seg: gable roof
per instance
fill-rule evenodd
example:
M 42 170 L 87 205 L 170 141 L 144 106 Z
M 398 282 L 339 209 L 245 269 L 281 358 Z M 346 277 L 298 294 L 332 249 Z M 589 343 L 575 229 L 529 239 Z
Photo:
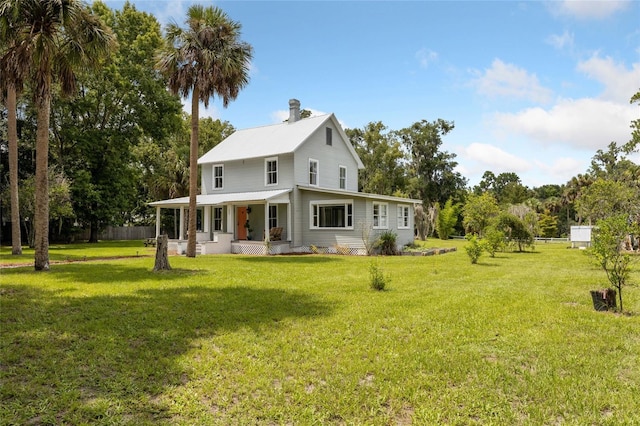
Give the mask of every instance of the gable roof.
M 235 132 L 198 159 L 198 164 L 206 164 L 253 158 L 260 158 L 295 152 L 315 131 L 331 119 L 338 130 L 348 149 L 358 164 L 359 168 L 364 168 L 363 164 L 333 113 L 302 119 L 293 123 L 286 122 L 270 125 L 240 130 Z

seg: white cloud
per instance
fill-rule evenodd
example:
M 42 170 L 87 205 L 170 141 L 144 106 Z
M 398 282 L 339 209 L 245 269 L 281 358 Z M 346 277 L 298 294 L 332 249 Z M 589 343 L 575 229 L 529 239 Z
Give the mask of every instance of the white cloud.
M 546 103 L 552 98 L 552 91 L 544 87 L 540 84 L 536 75 L 528 73 L 525 69 L 504 62 L 499 59 L 495 59 L 492 64 L 491 68 L 487 69 L 482 73 L 476 71 L 474 72 L 480 76 L 472 82 L 478 93 L 491 97 L 499 96 L 520 99 L 525 99 L 536 102 Z
M 559 98 L 551 108 L 535 107 L 512 113 L 496 113 L 493 118 L 498 133 L 506 133 L 526 135 L 535 141 L 547 144 L 565 144 L 575 147 L 591 150 L 605 147 L 612 141 L 625 144 L 630 138 L 630 122 L 638 117 L 637 106 L 629 104 L 630 97 L 637 92 L 640 79 L 640 63 L 633 64 L 630 69 L 608 57 L 602 58 L 596 54 L 589 59 L 578 63 L 577 70 L 585 74 L 590 78 L 599 82 L 604 86 L 600 96 L 593 98 L 567 99 Z
M 555 48 L 559 50 L 566 48 L 572 48 L 574 44 L 574 34 L 569 32 L 566 30 L 560 35 L 553 34 L 546 38 L 546 42 L 551 45 Z
M 491 170 L 495 173 L 509 172 L 522 173 L 530 170 L 532 166 L 528 161 L 505 151 L 493 145 L 480 143 L 473 143 L 466 148 L 462 148 L 463 154 L 467 159 L 480 163 L 482 170 Z
M 496 113 L 495 122 L 500 129 L 528 136 L 533 139 L 545 143 L 563 143 L 577 147 L 591 149 L 605 147 L 610 141 L 626 142 L 630 137 L 629 125 L 635 114 L 635 107 L 602 100 L 586 98 L 577 100 L 567 99 L 561 100 L 549 110 L 537 107 L 528 109 L 515 113 Z
M 571 157 L 562 157 L 560 158 L 556 158 L 553 162 L 549 163 L 539 161 L 535 161 L 536 167 L 540 169 L 543 173 L 547 182 L 551 181 L 556 182 L 567 182 L 574 176 L 585 171 L 588 166 L 584 161 L 581 161 Z
M 552 1 L 547 3 L 553 14 L 558 15 L 567 16 L 580 19 L 603 19 L 625 9 L 631 0 L 602 0 L 596 1 L 574 0 L 565 0 L 563 1 Z
M 204 118 L 209 117 L 215 119 L 213 120 L 220 118 L 220 114 L 217 108 L 213 104 L 213 100 L 210 100 L 209 105 L 206 109 L 201 101 L 199 107 L 199 118 Z M 191 95 L 186 99 L 182 98 L 182 108 L 185 113 L 191 115 L 191 110 L 192 106 Z
M 630 99 L 637 91 L 640 84 L 640 63 L 633 64 L 630 70 L 623 64 L 617 63 L 610 57 L 602 58 L 596 53 L 588 60 L 578 63 L 577 70 L 585 74 L 590 78 L 600 82 L 605 85 L 605 89 L 601 96 L 604 99 L 624 103 L 628 103 Z
M 151 2 L 148 4 L 154 6 L 152 11 L 154 15 L 163 28 L 170 23 L 174 23 L 180 26 L 184 26 L 184 21 L 186 14 L 186 1 L 182 0 L 172 0 L 174 1 L 160 2 Z
M 200 118 L 210 117 L 211 118 L 216 119 L 220 118 L 220 113 L 217 108 L 213 105 L 211 101 L 210 100 L 209 106 L 205 108 L 203 104 L 202 103 L 200 104 L 199 113 Z
M 429 65 L 436 61 L 438 58 L 438 53 L 429 49 L 423 48 L 416 52 L 415 57 L 418 61 L 420 67 L 425 69 L 429 67 Z

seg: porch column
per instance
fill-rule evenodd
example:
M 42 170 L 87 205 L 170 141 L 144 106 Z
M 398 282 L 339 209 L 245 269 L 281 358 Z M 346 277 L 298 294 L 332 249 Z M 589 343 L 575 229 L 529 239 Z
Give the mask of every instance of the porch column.
M 185 231 L 184 226 L 184 206 L 180 206 L 180 212 L 179 216 L 180 220 L 179 229 L 179 240 L 184 240 Z
M 235 232 L 235 218 L 234 214 L 235 210 L 235 205 L 227 205 L 227 216 L 226 225 L 226 232 L 234 234 Z
M 210 232 L 211 226 L 210 228 L 211 218 L 211 206 L 204 206 L 204 221 L 203 232 L 208 233 Z
M 265 201 L 264 230 L 265 235 L 265 239 L 263 239 L 267 242 L 270 241 L 270 237 L 269 218 L 269 211 L 270 203 L 267 201 Z
M 161 213 L 161 209 L 158 205 L 156 208 L 156 232 L 155 234 L 156 238 L 160 235 L 161 227 L 161 216 L 160 211 Z
M 291 228 L 292 224 L 291 211 L 291 202 L 287 203 L 287 230 L 286 239 L 287 241 L 291 241 Z

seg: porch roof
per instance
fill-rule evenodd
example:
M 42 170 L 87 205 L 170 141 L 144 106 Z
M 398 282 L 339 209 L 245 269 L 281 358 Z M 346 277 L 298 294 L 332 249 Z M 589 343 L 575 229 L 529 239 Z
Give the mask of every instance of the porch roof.
M 231 193 L 209 194 L 200 194 L 196 196 L 196 203 L 198 206 L 215 205 L 219 205 L 235 203 L 243 203 L 247 204 L 254 203 L 262 203 L 267 201 L 283 203 L 288 203 L 289 201 L 287 194 L 293 190 L 290 188 L 288 189 Z M 157 201 L 149 203 L 150 206 L 159 207 L 167 207 L 172 208 L 189 205 L 189 196 L 177 198 Z
M 391 196 L 360 192 L 341 190 L 321 188 L 304 185 L 297 185 L 298 189 L 307 191 L 320 192 L 328 194 L 333 194 L 343 196 L 363 198 L 374 200 L 410 204 L 422 204 L 422 200 L 401 197 Z

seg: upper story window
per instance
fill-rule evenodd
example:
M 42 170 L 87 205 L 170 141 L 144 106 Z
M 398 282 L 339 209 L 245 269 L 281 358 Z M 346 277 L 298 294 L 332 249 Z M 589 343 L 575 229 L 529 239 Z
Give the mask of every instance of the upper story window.
M 331 146 L 332 146 L 332 128 L 328 127 L 326 127 L 326 145 Z
M 278 157 L 265 158 L 265 185 L 278 185 Z
M 319 164 L 318 160 L 310 159 L 309 160 L 309 185 L 318 186 L 318 174 Z
M 388 203 L 381 203 L 373 202 L 373 229 L 388 229 Z
M 410 225 L 410 217 L 409 215 L 410 211 L 409 206 L 403 205 L 398 205 L 397 210 L 397 229 L 408 229 Z
M 353 204 L 352 200 L 342 200 L 338 201 L 312 201 L 310 204 L 310 226 L 312 229 L 331 228 L 342 228 L 353 229 Z
M 223 189 L 224 179 L 224 166 L 220 164 L 221 165 L 213 165 L 213 189 Z
M 339 188 L 342 189 L 346 189 L 347 169 L 345 166 L 339 166 Z

